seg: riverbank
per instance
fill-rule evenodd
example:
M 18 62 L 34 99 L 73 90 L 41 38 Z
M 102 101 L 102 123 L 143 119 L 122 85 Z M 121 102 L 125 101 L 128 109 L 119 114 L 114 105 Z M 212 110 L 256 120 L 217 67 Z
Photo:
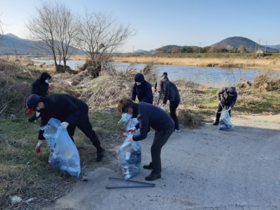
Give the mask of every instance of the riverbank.
M 260 59 L 255 58 L 255 54 L 253 53 L 196 53 L 191 53 L 185 54 L 181 53 L 181 54 L 126 54 L 116 54 L 109 60 L 112 62 L 137 63 L 141 63 L 146 64 L 151 63 L 155 64 L 170 65 L 195 66 L 208 67 L 235 68 L 249 69 L 264 70 L 269 70 L 280 71 L 280 53 L 273 53 L 266 56 Z M 85 60 L 88 58 L 84 55 L 76 54 L 71 57 L 72 60 Z
M 31 85 L 35 78 L 39 77 L 42 70 L 34 69 L 34 66 L 21 66 L 18 62 L 0 65 L 0 114 L 0 200 L 0 208 L 10 207 L 9 198 L 16 195 L 23 199 L 22 203 L 16 204 L 12 208 L 20 208 L 39 209 L 46 204 L 54 201 L 73 189 L 74 183 L 84 181 L 83 176 L 86 171 L 92 171 L 101 167 L 112 167 L 111 163 L 117 160 L 116 148 L 120 146 L 124 139 L 122 135 L 123 131 L 123 126 L 117 123 L 121 117 L 116 108 L 118 99 L 124 96 L 131 98 L 131 92 L 134 82 L 135 71 L 124 72 L 120 71 L 110 74 L 105 72 L 99 77 L 94 79 L 84 71 L 76 75 L 67 73 L 59 74 L 49 71 L 52 77 L 50 81 L 50 94 L 61 93 L 67 93 L 85 101 L 90 109 L 89 117 L 94 129 L 106 151 L 104 161 L 100 163 L 95 162 L 96 151 L 87 138 L 78 130 L 75 136 L 75 143 L 80 153 L 82 174 L 80 178 L 65 178 L 48 165 L 49 150 L 45 142 L 40 154 L 36 154 L 34 148 L 37 142 L 37 134 L 41 123 L 27 123 L 26 109 L 24 105 L 24 101 L 31 91 Z M 216 92 L 222 85 L 215 87 L 209 87 L 206 83 L 202 85 L 184 79 L 174 80 L 180 92 L 181 100 L 178 110 L 178 117 L 182 129 L 196 129 L 207 122 L 212 123 L 217 107 Z M 234 116 L 258 114 L 266 118 L 280 113 L 280 104 L 279 79 L 266 75 L 260 75 L 251 82 L 244 82 L 237 84 L 238 100 L 233 111 Z M 156 80 L 156 76 L 152 70 L 144 76 L 153 85 Z M 155 92 L 154 103 L 157 99 Z
M 167 65 L 174 65 L 191 66 L 210 67 L 233 68 L 250 69 L 265 70 L 269 70 L 280 71 L 280 59 L 275 60 L 267 59 L 257 59 L 225 58 L 173 58 L 163 57 L 165 58 L 159 57 L 113 57 L 109 60 L 112 62 L 117 62 L 138 63 L 142 63 L 146 64 L 149 63 Z

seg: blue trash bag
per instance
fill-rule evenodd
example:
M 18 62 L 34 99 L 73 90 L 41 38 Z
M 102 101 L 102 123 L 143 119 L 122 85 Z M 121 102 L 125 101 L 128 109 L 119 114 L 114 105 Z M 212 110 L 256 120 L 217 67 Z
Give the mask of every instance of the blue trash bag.
M 127 142 L 127 137 L 124 142 L 121 146 L 118 152 L 119 158 L 120 167 L 124 178 L 126 180 L 134 176 L 139 172 L 141 164 L 141 149 L 140 142 L 136 141 Z M 135 118 L 130 118 L 128 114 L 123 114 L 121 119 L 120 122 L 122 121 L 126 131 L 134 127 L 138 122 L 139 121 Z M 140 131 L 139 129 L 132 133 L 124 133 L 125 136 L 132 135 L 137 135 L 141 132 Z
M 62 129 L 61 122 L 55 118 L 51 118 L 46 126 L 39 129 L 44 130 L 44 136 L 49 146 L 50 154 L 48 162 L 52 165 L 52 167 L 63 174 L 73 176 L 79 177 L 80 173 L 80 160 L 79 153 L 75 145 L 69 135 L 66 129 Z
M 235 127 L 231 122 L 229 112 L 229 110 L 224 110 L 226 111 L 222 111 L 221 118 L 219 123 L 220 127 L 219 130 L 225 130 L 230 129 Z

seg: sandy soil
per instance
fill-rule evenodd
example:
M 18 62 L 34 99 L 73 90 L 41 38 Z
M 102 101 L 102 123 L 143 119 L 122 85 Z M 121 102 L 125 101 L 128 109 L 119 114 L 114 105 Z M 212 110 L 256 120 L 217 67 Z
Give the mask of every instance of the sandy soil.
M 51 210 L 116 209 L 199 209 L 255 209 L 280 209 L 280 201 L 279 197 L 280 191 L 280 159 L 279 152 L 280 146 L 279 115 L 266 118 L 262 116 L 241 116 L 232 118 L 232 122 L 237 126 L 233 129 L 228 131 L 220 131 L 209 123 L 197 130 L 184 129 L 179 133 L 173 134 L 162 150 L 162 178 L 153 182 L 157 185 L 153 188 L 106 189 L 105 186 L 120 185 L 125 185 L 126 183 L 110 181 L 108 177 L 116 177 L 121 178 L 121 173 L 118 167 L 117 157 L 108 168 L 99 168 L 86 174 L 88 182 L 81 181 L 77 183 L 72 192 L 56 201 L 55 205 L 44 208 L 44 210 Z M 150 163 L 150 147 L 152 143 L 153 133 L 145 140 L 141 142 L 142 150 L 142 165 Z M 141 168 L 139 174 L 130 180 L 145 182 L 144 178 L 151 172 Z

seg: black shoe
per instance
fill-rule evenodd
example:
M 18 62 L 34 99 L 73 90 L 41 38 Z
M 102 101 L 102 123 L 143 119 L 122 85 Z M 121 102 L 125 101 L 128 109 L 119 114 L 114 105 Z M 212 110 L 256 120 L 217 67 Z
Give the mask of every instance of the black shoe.
M 96 160 L 97 162 L 101 162 L 103 158 L 105 150 L 106 149 L 101 148 L 101 150 L 99 151 L 97 151 L 97 156 Z
M 145 177 L 145 180 L 150 181 L 157 180 L 155 179 L 160 179 L 161 178 L 161 174 L 155 174 L 151 173 L 149 176 Z
M 219 121 L 216 121 L 212 124 L 215 126 L 219 125 Z
M 148 170 L 152 170 L 153 168 L 151 161 L 149 165 L 144 165 L 143 168 Z

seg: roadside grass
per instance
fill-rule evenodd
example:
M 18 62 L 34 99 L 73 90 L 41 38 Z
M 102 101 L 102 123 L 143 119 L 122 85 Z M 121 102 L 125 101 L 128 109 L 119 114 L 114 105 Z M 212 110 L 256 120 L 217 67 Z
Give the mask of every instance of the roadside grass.
M 25 201 L 31 198 L 35 198 L 34 201 L 28 204 L 21 203 L 13 206 L 14 207 L 21 205 L 21 207 L 25 206 L 32 209 L 39 209 L 39 206 L 43 206 L 52 201 L 65 194 L 79 178 L 67 178 L 61 175 L 48 164 L 49 149 L 45 141 L 41 148 L 41 152 L 37 154 L 35 150 L 40 123 L 27 123 L 27 114 L 14 119 L 7 119 L 0 122 L 0 209 L 5 208 L 11 208 L 8 197 L 15 195 L 20 197 Z M 99 110 L 89 114 L 90 121 L 100 140 L 107 152 L 103 162 L 99 163 L 95 163 L 96 152 L 95 147 L 92 146 L 90 141 L 78 128 L 74 137 L 75 143 L 79 151 L 81 160 L 81 176 L 88 169 L 95 166 L 100 166 L 109 164 L 113 154 L 110 149 L 121 143 L 124 139 L 119 137 L 123 131 L 123 125 L 118 123 L 121 116 L 115 108 L 108 110 Z

